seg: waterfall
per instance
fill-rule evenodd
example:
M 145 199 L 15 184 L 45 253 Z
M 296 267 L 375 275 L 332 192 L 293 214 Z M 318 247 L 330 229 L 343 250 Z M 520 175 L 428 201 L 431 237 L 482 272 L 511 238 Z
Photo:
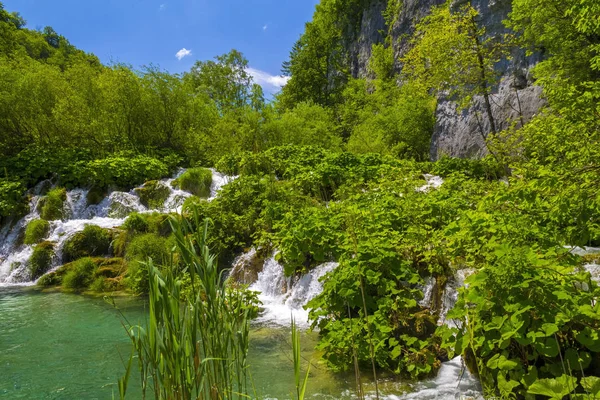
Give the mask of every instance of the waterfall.
M 161 180 L 159 184 L 168 188 L 170 193 L 163 205 L 155 209 L 149 209 L 142 205 L 139 197 L 134 189 L 128 192 L 118 191 L 112 191 L 97 204 L 87 205 L 88 189 L 77 188 L 67 192 L 67 198 L 63 205 L 65 220 L 50 221 L 50 228 L 47 237 L 43 239 L 55 243 L 55 251 L 51 271 L 55 269 L 61 265 L 63 245 L 75 234 L 83 230 L 86 225 L 94 225 L 104 228 L 113 228 L 121 226 L 131 212 L 161 212 L 165 213 L 180 212 L 183 203 L 191 194 L 182 190 L 173 188 L 171 183 L 186 170 L 180 169 L 173 178 Z M 32 196 L 29 206 L 29 213 L 14 224 L 9 223 L 0 228 L 0 286 L 10 286 L 15 285 L 24 286 L 36 284 L 31 279 L 27 265 L 32 254 L 34 246 L 19 244 L 29 222 L 39 218 L 38 203 L 41 198 L 40 194 L 44 188 L 51 186 L 50 181 L 43 181 L 30 191 Z M 226 176 L 212 169 L 213 175 L 210 200 L 215 198 L 221 187 L 236 178 Z
M 290 324 L 292 315 L 300 327 L 308 327 L 308 311 L 304 309 L 305 305 L 322 291 L 322 284 L 319 280 L 339 265 L 333 262 L 322 264 L 303 276 L 295 282 L 290 278 L 285 277 L 283 266 L 273 256 L 265 261 L 263 269 L 258 275 L 257 281 L 250 286 L 250 290 L 260 292 L 259 298 L 263 305 L 263 309 L 256 322 L 286 326 Z

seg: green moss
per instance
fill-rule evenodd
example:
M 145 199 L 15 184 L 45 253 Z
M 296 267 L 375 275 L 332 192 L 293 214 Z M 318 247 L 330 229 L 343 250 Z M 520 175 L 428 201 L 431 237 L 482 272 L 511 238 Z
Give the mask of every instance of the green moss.
M 93 186 L 88 192 L 86 199 L 88 205 L 96 205 L 98 204 L 106 197 L 107 193 L 106 189 L 103 188 L 99 186 Z
M 147 207 L 151 209 L 161 208 L 170 195 L 170 189 L 158 180 L 146 182 L 141 188 L 134 189 L 138 195 L 142 204 Z
M 39 204 L 40 210 L 40 217 L 45 220 L 49 221 L 54 220 L 59 220 L 64 217 L 63 204 L 67 197 L 66 189 L 62 188 L 54 188 L 48 192 L 48 194 L 41 199 Z
M 183 190 L 187 191 L 199 197 L 208 198 L 210 195 L 210 189 L 212 182 L 212 171 L 206 168 L 192 168 L 183 173 L 176 181 L 172 182 Z
M 87 225 L 83 231 L 77 233 L 66 242 L 63 248 L 63 262 L 68 262 L 76 260 L 80 258 L 94 256 L 104 256 L 109 254 L 110 250 L 110 246 L 112 238 L 112 234 L 111 230 L 92 225 Z
M 41 287 L 49 287 L 58 286 L 62 284 L 62 275 L 57 274 L 56 272 L 52 272 L 42 276 L 39 280 L 38 279 L 37 285 Z
M 52 259 L 54 255 L 54 244 L 51 242 L 42 242 L 35 247 L 31 256 L 29 260 L 28 265 L 29 271 L 32 279 L 37 279 L 49 270 L 52 264 Z
M 38 243 L 44 239 L 48 233 L 50 228 L 49 222 L 43 219 L 36 219 L 29 222 L 25 231 L 24 244 L 32 245 Z
M 146 216 L 138 213 L 131 213 L 121 227 L 129 232 L 136 233 L 145 233 L 149 232 L 149 225 Z
M 127 286 L 135 293 L 146 293 L 148 290 L 148 276 L 146 263 L 150 258 L 155 265 L 160 265 L 165 263 L 169 258 L 170 253 L 167 239 L 156 234 L 150 233 L 134 237 L 127 247 L 125 257 L 128 263 L 127 282 Z
M 69 270 L 65 275 L 63 279 L 63 287 L 68 289 L 79 290 L 84 289 L 90 286 L 94 279 L 94 273 L 98 267 L 92 258 L 82 258 L 73 263 Z

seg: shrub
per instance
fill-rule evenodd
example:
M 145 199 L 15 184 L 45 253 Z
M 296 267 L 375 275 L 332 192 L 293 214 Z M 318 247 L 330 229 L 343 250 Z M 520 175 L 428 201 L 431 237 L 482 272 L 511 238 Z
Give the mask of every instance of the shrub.
M 142 204 L 148 208 L 153 209 L 162 208 L 165 202 L 168 198 L 170 194 L 170 189 L 165 185 L 159 181 L 153 180 L 145 183 L 143 187 L 135 189 L 135 191 L 138 195 Z
M 88 288 L 93 281 L 93 276 L 97 267 L 95 262 L 90 258 L 82 258 L 73 263 L 70 269 L 63 278 L 63 287 L 70 289 L 78 290 Z
M 53 220 L 59 220 L 64 217 L 63 206 L 64 202 L 67 198 L 66 189 L 62 188 L 55 188 L 50 190 L 46 196 L 41 199 L 39 204 L 40 210 L 40 217 L 43 219 L 48 221 Z
M 147 220 L 144 215 L 137 213 L 132 213 L 127 218 L 122 226 L 122 228 L 130 232 L 135 233 L 145 233 L 149 231 L 149 225 Z
M 166 239 L 156 234 L 149 233 L 133 238 L 127 247 L 125 257 L 128 262 L 128 273 L 127 286 L 135 293 L 146 293 L 148 290 L 148 273 L 146 263 L 151 258 L 155 265 L 163 265 L 169 258 L 170 251 Z
M 49 232 L 50 226 L 49 222 L 43 219 L 37 219 L 31 221 L 27 226 L 24 239 L 24 244 L 31 245 L 36 244 L 43 240 Z
M 110 230 L 93 225 L 86 225 L 83 231 L 77 233 L 66 242 L 63 249 L 63 262 L 67 262 L 76 260 L 80 258 L 92 256 L 104 256 L 109 254 L 112 235 Z
M 26 207 L 26 203 L 23 196 L 25 189 L 21 183 L 7 180 L 5 179 L 0 179 L 0 217 L 7 217 L 22 212 Z
M 212 182 L 212 171 L 206 168 L 191 168 L 181 175 L 174 183 L 180 187 L 181 189 L 189 192 L 199 197 L 210 197 L 210 189 Z
M 169 169 L 167 165 L 161 161 L 155 158 L 143 155 L 134 155 L 136 156 L 122 154 L 88 162 L 83 169 L 82 176 L 83 184 L 93 185 L 99 188 L 106 188 L 110 186 L 115 186 L 119 188 L 129 188 L 144 183 L 145 181 L 161 179 L 169 174 Z
M 51 242 L 42 242 L 35 247 L 33 252 L 29 260 L 28 266 L 30 274 L 32 279 L 37 279 L 50 269 L 52 263 L 52 259 L 54 255 L 54 244 Z

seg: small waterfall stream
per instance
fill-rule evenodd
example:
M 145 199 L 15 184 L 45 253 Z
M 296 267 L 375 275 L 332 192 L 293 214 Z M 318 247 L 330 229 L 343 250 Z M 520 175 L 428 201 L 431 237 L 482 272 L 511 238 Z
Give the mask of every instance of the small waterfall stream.
M 133 212 L 180 212 L 183 203 L 191 194 L 182 190 L 172 187 L 171 183 L 186 170 L 180 169 L 172 178 L 161 180 L 159 184 L 169 189 L 169 196 L 161 207 L 154 209 L 149 209 L 141 204 L 139 197 L 134 189 L 128 192 L 116 191 L 111 192 L 96 205 L 87 205 L 88 189 L 79 188 L 68 191 L 66 200 L 63 206 L 66 219 L 50 221 L 50 228 L 47 236 L 44 240 L 55 243 L 55 253 L 52 270 L 60 266 L 62 249 L 66 241 L 76 233 L 82 231 L 86 225 L 94 225 L 104 228 L 113 228 L 121 226 L 129 214 Z M 39 218 L 38 205 L 42 188 L 50 185 L 47 180 L 37 185 L 31 192 L 32 196 L 29 206 L 31 212 L 12 226 L 8 223 L 0 229 L 0 286 L 28 286 L 36 284 L 31 280 L 28 270 L 27 263 L 33 252 L 33 246 L 20 244 L 23 235 L 28 223 L 33 220 Z M 214 199 L 221 187 L 236 178 L 224 175 L 212 169 L 213 178 L 209 200 Z

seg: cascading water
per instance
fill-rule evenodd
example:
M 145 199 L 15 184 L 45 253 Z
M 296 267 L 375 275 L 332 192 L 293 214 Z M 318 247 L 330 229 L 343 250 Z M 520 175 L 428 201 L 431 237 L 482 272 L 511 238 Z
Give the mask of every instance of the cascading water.
M 52 265 L 52 270 L 61 265 L 62 257 L 62 250 L 66 241 L 76 233 L 82 231 L 86 225 L 94 225 L 104 228 L 120 227 L 131 212 L 180 212 L 184 201 L 192 194 L 172 187 L 171 183 L 186 170 L 180 169 L 173 178 L 161 180 L 159 184 L 168 188 L 170 192 L 168 198 L 161 207 L 154 209 L 149 209 L 142 205 L 135 189 L 129 192 L 114 191 L 110 193 L 99 203 L 95 205 L 87 205 L 88 189 L 74 189 L 67 192 L 67 198 L 64 204 L 64 220 L 51 221 L 48 235 L 44 240 L 55 243 L 55 254 Z M 13 225 L 7 224 L 0 229 L 0 286 L 26 286 L 35 284 L 29 274 L 27 264 L 33 252 L 33 246 L 20 244 L 25 229 L 30 221 L 39 218 L 38 205 L 42 189 L 50 185 L 48 181 L 44 181 L 35 187 L 31 192 L 32 197 L 29 205 L 30 213 Z M 222 186 L 234 179 L 212 170 L 213 178 L 209 200 L 214 199 Z
M 322 285 L 319 280 L 329 272 L 333 271 L 339 264 L 332 262 L 322 264 L 303 276 L 294 283 L 291 278 L 285 277 L 283 266 L 272 257 L 265 261 L 262 272 L 259 273 L 257 281 L 249 287 L 252 290 L 260 292 L 259 298 L 264 308 L 256 322 L 261 323 L 288 326 L 293 316 L 298 326 L 308 327 L 308 311 L 304 309 L 305 305 L 322 291 Z

